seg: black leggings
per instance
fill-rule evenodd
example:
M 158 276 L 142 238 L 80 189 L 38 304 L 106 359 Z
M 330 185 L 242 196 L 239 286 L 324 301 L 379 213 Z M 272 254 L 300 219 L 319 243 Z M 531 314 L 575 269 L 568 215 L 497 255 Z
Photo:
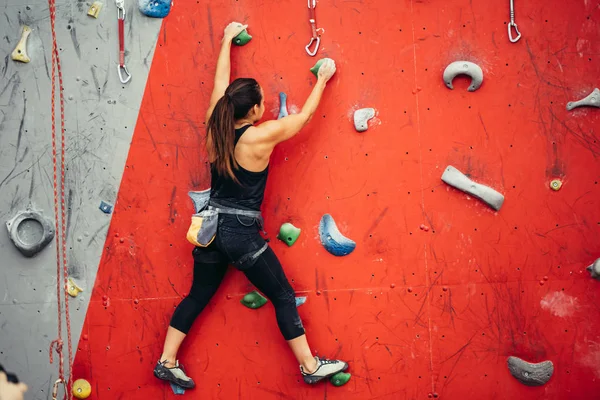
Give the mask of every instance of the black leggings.
M 305 333 L 295 302 L 295 293 L 288 281 L 277 257 L 270 247 L 264 249 L 265 241 L 259 234 L 258 224 L 247 217 L 226 216 L 220 216 L 217 237 L 213 243 L 207 248 L 198 248 L 193 249 L 194 265 L 194 273 L 192 286 L 188 296 L 177 306 L 169 325 L 187 335 L 195 319 L 206 306 L 217 290 L 225 275 L 229 263 L 233 263 L 238 269 L 242 270 L 253 285 L 257 288 L 270 300 L 274 307 L 279 328 L 284 338 L 290 340 L 299 337 Z M 251 257 L 259 252 L 258 257 Z M 240 263 L 240 259 L 245 260 Z

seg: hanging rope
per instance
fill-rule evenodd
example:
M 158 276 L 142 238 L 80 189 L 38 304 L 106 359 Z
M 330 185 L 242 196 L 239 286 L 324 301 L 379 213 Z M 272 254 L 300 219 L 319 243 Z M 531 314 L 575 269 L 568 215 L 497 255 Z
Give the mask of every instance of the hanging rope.
M 61 286 L 64 300 L 67 335 L 68 361 L 69 373 L 72 373 L 73 361 L 70 320 L 69 306 L 67 294 L 68 274 L 66 240 L 67 236 L 66 227 L 65 180 L 65 123 L 63 81 L 61 66 L 56 37 L 55 25 L 56 15 L 56 7 L 55 0 L 48 0 L 49 7 L 52 39 L 51 97 L 52 141 L 53 175 L 54 207 L 56 236 L 57 277 L 58 337 L 50 344 L 50 362 L 53 363 L 53 349 L 57 352 L 59 359 L 59 379 L 55 382 L 53 390 L 53 399 L 57 398 L 58 386 L 62 383 L 65 391 L 63 399 L 72 399 L 70 380 L 65 378 L 62 331 L 62 309 Z M 60 114 L 60 193 L 58 187 L 58 172 L 57 161 L 58 155 L 56 133 L 56 76 L 58 74 Z

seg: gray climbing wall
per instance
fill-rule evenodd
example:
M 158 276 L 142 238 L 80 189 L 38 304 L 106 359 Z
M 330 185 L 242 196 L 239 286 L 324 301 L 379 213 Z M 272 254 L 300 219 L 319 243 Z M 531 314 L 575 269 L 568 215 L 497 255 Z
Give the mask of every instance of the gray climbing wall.
M 31 386 L 26 399 L 47 399 L 58 373 L 57 365 L 49 364 L 48 348 L 57 336 L 56 285 L 56 254 L 54 241 L 34 258 L 27 259 L 18 252 L 10 240 L 4 224 L 20 210 L 31 206 L 53 219 L 53 182 L 51 136 L 51 40 L 49 13 L 47 1 L 0 0 L 1 21 L 0 28 L 0 52 L 4 60 L 0 63 L 0 221 L 0 361 L 7 369 L 17 374 Z M 69 272 L 85 291 L 71 301 L 73 344 L 78 341 L 111 217 L 98 209 L 101 199 L 111 204 L 115 201 L 161 23 L 140 14 L 133 1 L 126 0 L 127 17 L 125 31 L 126 63 L 134 78 L 127 84 L 122 86 L 117 75 L 118 45 L 116 6 L 114 1 L 106 1 L 98 19 L 86 15 L 91 2 L 57 0 L 56 27 L 63 71 L 66 106 L 67 168 L 66 174 L 68 227 L 67 239 Z M 27 64 L 17 63 L 9 57 L 19 39 L 23 23 L 32 28 L 27 50 L 32 62 Z

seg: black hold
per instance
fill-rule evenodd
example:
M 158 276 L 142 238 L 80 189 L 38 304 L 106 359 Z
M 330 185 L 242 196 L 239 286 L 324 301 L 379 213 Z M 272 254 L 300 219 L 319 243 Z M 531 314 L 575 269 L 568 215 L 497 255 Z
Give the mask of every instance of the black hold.
M 101 201 L 99 208 L 102 211 L 107 214 L 109 214 L 112 212 L 113 206 L 103 201 Z

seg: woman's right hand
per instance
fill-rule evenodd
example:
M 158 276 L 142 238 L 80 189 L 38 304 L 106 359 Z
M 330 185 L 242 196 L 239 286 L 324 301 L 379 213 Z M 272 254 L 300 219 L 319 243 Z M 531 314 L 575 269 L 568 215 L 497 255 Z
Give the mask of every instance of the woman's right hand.
M 335 61 L 331 59 L 326 59 L 322 64 L 319 69 L 318 72 L 318 79 L 323 81 L 324 83 L 328 82 L 335 73 L 336 71 Z
M 224 38 L 227 42 L 232 40 L 244 30 L 248 27 L 248 25 L 244 25 L 238 22 L 231 22 L 231 23 L 227 25 L 224 31 Z
M 4 372 L 0 372 L 0 399 L 5 400 L 23 400 L 24 393 L 27 391 L 27 387 L 24 383 L 15 384 L 7 381 L 7 376 Z

